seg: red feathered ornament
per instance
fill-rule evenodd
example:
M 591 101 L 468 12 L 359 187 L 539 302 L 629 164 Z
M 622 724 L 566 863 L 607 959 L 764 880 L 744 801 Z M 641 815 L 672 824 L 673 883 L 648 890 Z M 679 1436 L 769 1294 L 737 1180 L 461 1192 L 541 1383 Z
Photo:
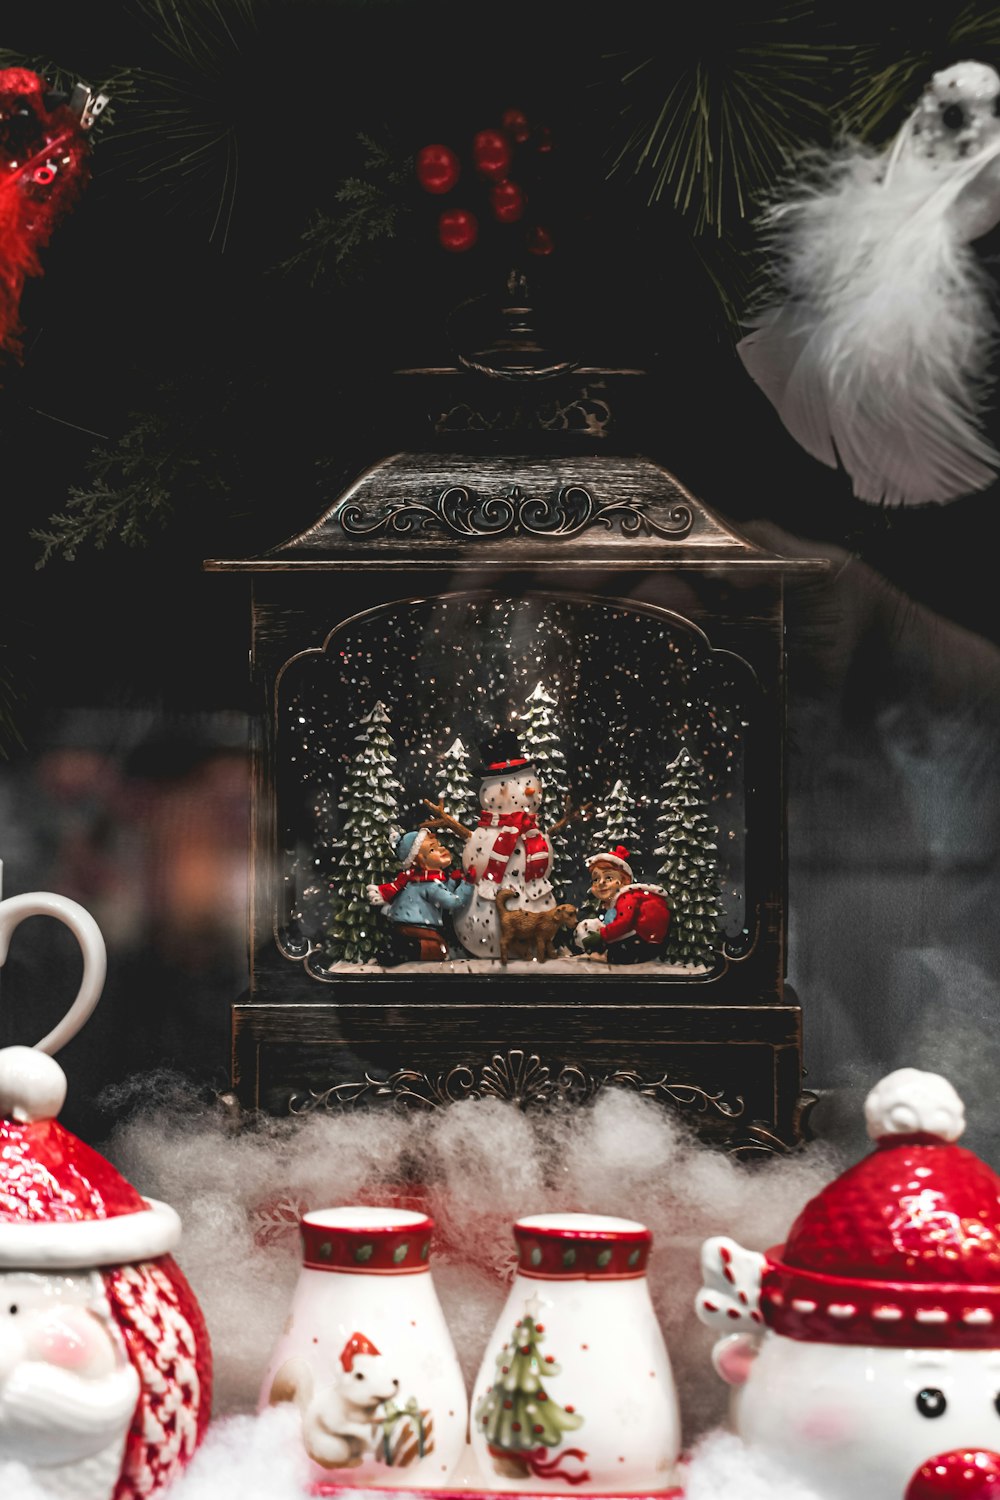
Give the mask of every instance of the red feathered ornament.
M 70 98 L 49 89 L 42 77 L 24 68 L 0 69 L 0 349 L 19 356 L 20 304 L 26 278 L 43 272 L 39 253 L 48 243 L 57 224 L 77 200 L 87 180 L 88 129 L 107 101 L 104 95 L 93 96 L 87 87 L 79 84 Z

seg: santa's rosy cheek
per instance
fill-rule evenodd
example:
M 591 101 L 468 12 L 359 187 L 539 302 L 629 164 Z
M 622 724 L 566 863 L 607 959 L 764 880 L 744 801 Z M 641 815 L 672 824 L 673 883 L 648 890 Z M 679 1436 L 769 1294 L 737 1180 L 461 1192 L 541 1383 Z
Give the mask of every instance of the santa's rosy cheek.
M 34 1357 L 66 1369 L 78 1369 L 90 1363 L 103 1349 L 103 1336 L 95 1324 L 84 1315 L 79 1320 L 68 1315 L 47 1321 L 32 1340 Z

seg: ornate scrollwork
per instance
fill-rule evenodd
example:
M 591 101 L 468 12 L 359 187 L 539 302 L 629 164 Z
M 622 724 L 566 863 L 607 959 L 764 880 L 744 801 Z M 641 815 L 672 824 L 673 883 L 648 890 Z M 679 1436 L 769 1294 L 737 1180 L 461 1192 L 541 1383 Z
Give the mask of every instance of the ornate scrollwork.
M 521 412 L 498 406 L 487 409 L 464 401 L 438 413 L 434 421 L 434 432 L 439 435 L 460 432 L 506 431 L 530 430 L 536 425 L 545 431 L 575 432 L 584 433 L 591 437 L 605 437 L 612 424 L 612 410 L 608 399 L 586 386 L 578 395 L 567 401 L 554 401 L 538 408 L 533 421 Z
M 464 486 L 448 486 L 433 501 L 392 501 L 380 516 L 370 520 L 357 504 L 345 505 L 339 516 L 341 528 L 352 536 L 370 536 L 380 532 L 409 535 L 440 528 L 462 538 L 496 538 L 509 533 L 545 537 L 572 537 L 597 524 L 611 530 L 617 527 L 623 535 L 656 535 L 678 540 L 690 533 L 694 517 L 688 504 L 677 502 L 655 519 L 648 514 L 641 499 L 634 497 L 599 504 L 586 486 L 574 484 L 561 487 L 554 497 L 527 497 L 518 485 L 512 485 L 504 496 L 480 497 Z
M 631 1088 L 647 1097 L 664 1097 L 681 1106 L 701 1113 L 712 1112 L 731 1120 L 740 1118 L 744 1114 L 745 1102 L 741 1095 L 737 1095 L 732 1103 L 727 1102 L 722 1090 L 711 1093 L 697 1086 L 671 1081 L 668 1075 L 664 1074 L 659 1079 L 649 1080 L 630 1070 L 619 1070 L 605 1077 L 604 1083 Z
M 495 1098 L 516 1103 L 523 1108 L 583 1101 L 592 1097 L 608 1086 L 626 1087 L 649 1097 L 666 1099 L 686 1110 L 716 1114 L 726 1120 L 739 1119 L 745 1107 L 742 1095 L 728 1102 L 722 1090 L 711 1092 L 695 1085 L 672 1081 L 666 1074 L 651 1080 L 632 1070 L 618 1070 L 605 1074 L 590 1073 L 576 1065 L 566 1065 L 556 1071 L 536 1054 L 513 1048 L 505 1053 L 496 1053 L 476 1071 L 465 1063 L 433 1076 L 415 1069 L 401 1069 L 380 1080 L 366 1071 L 362 1079 L 336 1084 L 327 1089 L 295 1093 L 289 1100 L 289 1113 L 300 1116 L 362 1102 L 385 1101 L 399 1106 L 435 1109 L 468 1098 Z

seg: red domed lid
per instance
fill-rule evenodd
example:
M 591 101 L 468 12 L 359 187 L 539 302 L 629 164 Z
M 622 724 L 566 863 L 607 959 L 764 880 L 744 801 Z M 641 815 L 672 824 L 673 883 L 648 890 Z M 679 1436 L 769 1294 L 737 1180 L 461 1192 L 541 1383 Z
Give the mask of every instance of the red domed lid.
M 939 1076 L 905 1068 L 881 1081 L 865 1103 L 869 1129 L 878 1149 L 821 1191 L 801 1212 L 784 1245 L 770 1252 L 761 1288 L 764 1320 L 777 1331 L 795 1338 L 838 1342 L 1000 1347 L 1000 1177 L 978 1157 L 954 1144 L 964 1127 L 964 1111 L 951 1085 Z
M 968 1150 L 927 1137 L 917 1137 L 898 1142 L 882 1140 L 878 1149 L 820 1192 L 804 1209 L 790 1231 L 782 1256 L 784 1264 L 830 1275 L 915 1283 L 948 1282 L 978 1285 L 1000 1282 L 1000 1181 L 994 1171 Z

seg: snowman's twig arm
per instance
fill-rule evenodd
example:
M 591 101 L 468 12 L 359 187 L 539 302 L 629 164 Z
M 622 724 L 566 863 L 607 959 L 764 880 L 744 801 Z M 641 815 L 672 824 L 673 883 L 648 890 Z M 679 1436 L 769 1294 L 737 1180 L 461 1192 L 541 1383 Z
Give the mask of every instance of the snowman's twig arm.
M 470 840 L 473 832 L 445 812 L 443 802 L 435 804 L 426 799 L 422 799 L 425 805 L 436 815 L 433 819 L 426 820 L 419 826 L 429 828 L 445 826 L 460 835 L 464 841 Z
M 574 821 L 585 816 L 592 808 L 594 804 L 590 802 L 573 809 L 567 798 L 566 809 L 563 817 L 548 830 L 550 836 L 557 834 L 565 827 Z

